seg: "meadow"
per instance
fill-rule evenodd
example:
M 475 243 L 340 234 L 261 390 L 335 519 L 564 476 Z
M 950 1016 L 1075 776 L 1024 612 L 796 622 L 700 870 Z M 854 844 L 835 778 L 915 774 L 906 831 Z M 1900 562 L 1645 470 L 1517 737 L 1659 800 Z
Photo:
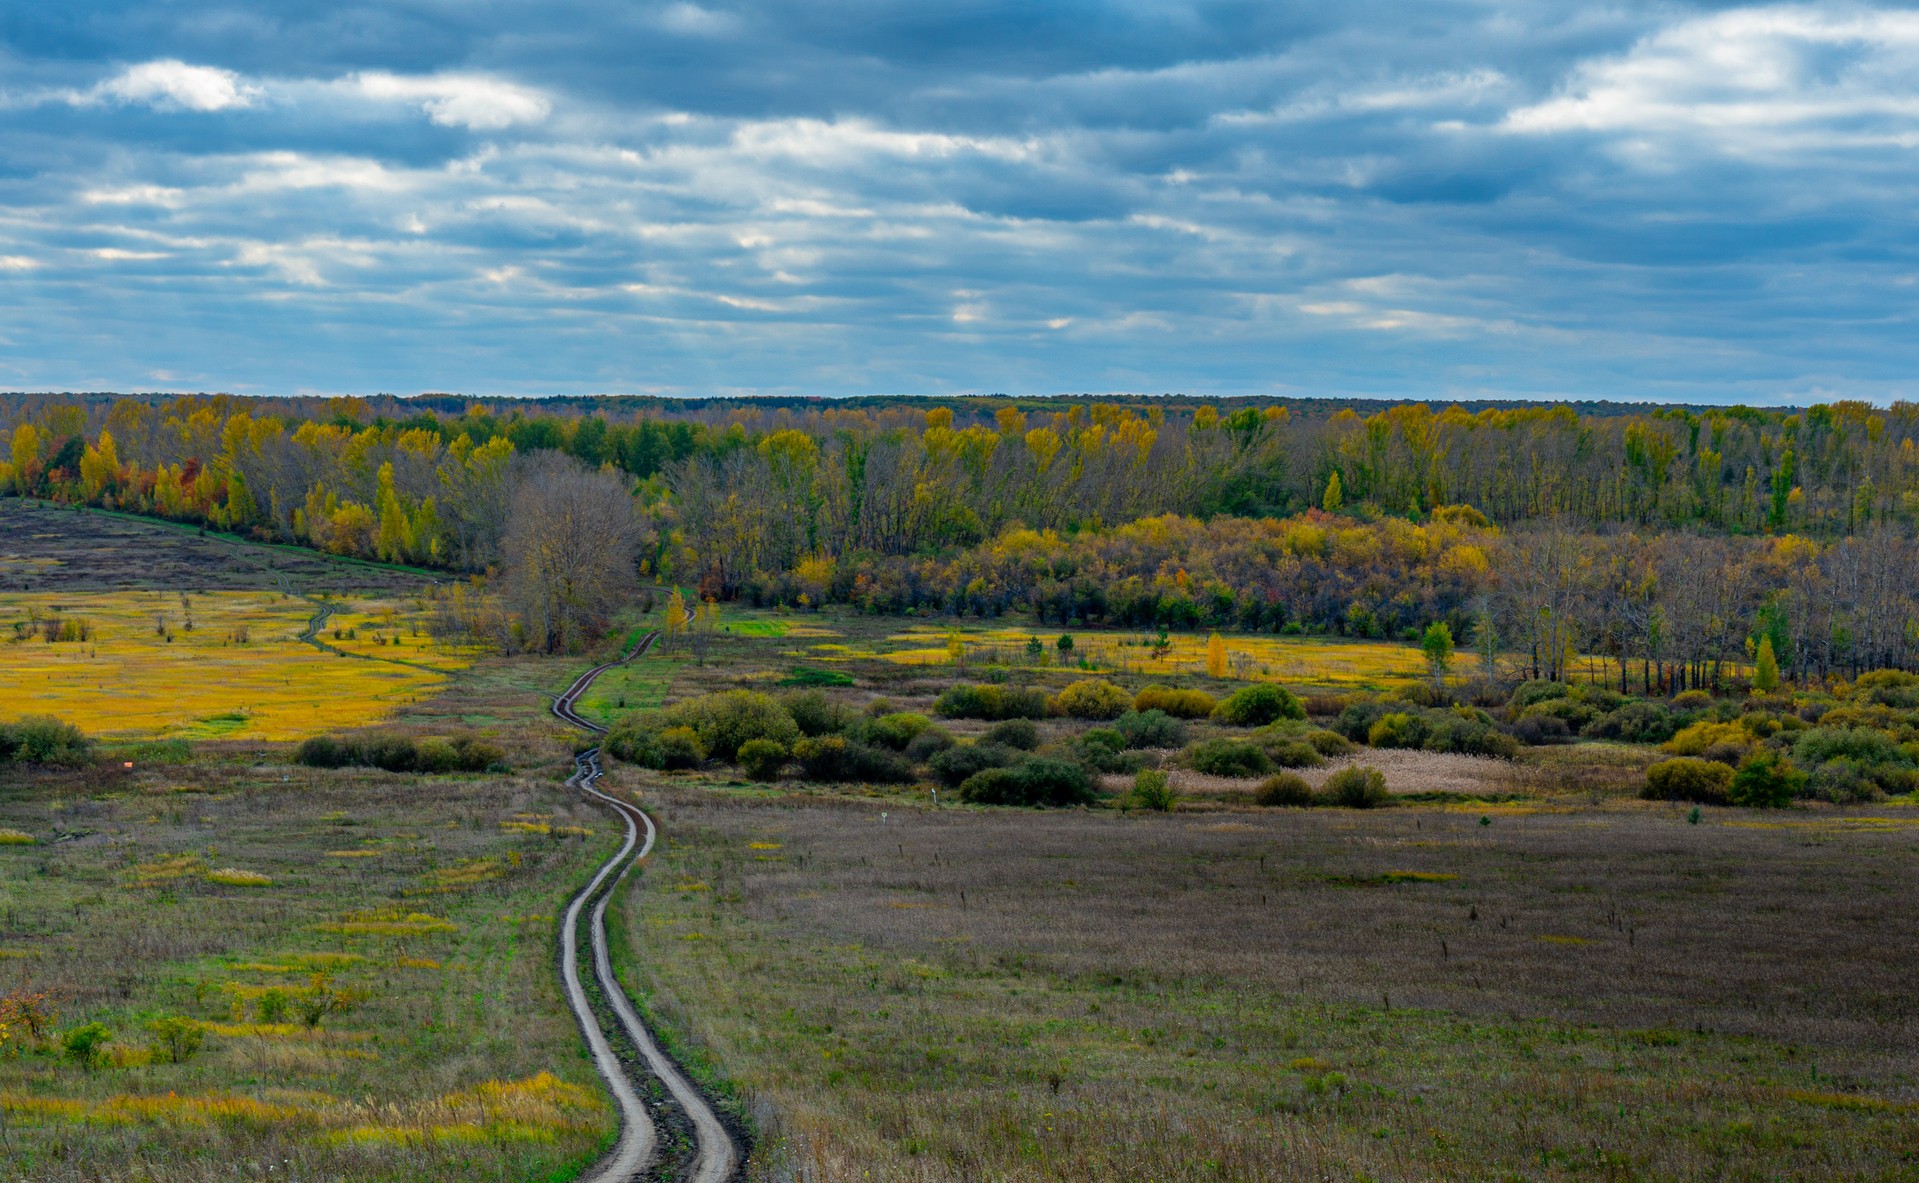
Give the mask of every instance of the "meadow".
M 293 768 L 274 750 L 230 744 L 167 765 L 22 776 L 0 790 L 0 828 L 33 839 L 0 844 L 0 994 L 46 997 L 52 1050 L 36 1050 L 20 1023 L 0 1038 L 0 1177 L 44 1181 L 346 1177 L 363 1180 L 562 1178 L 598 1151 L 611 1122 L 553 975 L 554 917 L 565 898 L 616 837 L 603 818 L 558 787 L 565 749 L 547 749 L 522 776 L 427 777 Z M 63 1036 L 97 1022 L 105 1042 L 84 1057 Z
M 657 813 L 670 840 L 627 912 L 638 981 L 681 1045 L 767 1119 L 764 1178 L 914 1180 L 1908 1179 L 1919 1148 L 1919 1017 L 1907 986 L 1919 964 L 1897 899 L 1919 869 L 1919 818 L 1686 821 L 1679 811 L 1618 802 L 1522 815 L 1412 808 L 1378 813 L 1226 810 L 1129 817 L 927 808 L 800 795 L 732 797 L 691 789 L 666 793 Z

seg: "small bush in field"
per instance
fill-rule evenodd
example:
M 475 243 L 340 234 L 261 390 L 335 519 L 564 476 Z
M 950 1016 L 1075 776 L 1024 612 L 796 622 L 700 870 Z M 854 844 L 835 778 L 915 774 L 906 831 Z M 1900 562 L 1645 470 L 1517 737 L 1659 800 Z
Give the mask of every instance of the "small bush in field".
M 1353 765 L 1336 771 L 1322 785 L 1320 798 L 1325 804 L 1360 809 L 1380 807 L 1391 803 L 1383 774 L 1369 766 Z
M 936 755 L 927 763 L 934 776 L 948 786 L 957 787 L 974 775 L 988 769 L 1005 767 L 1017 762 L 1021 753 L 1012 748 L 984 740 L 977 743 L 958 745 Z
M 314 736 L 303 741 L 296 750 L 295 761 L 305 766 L 321 768 L 338 768 L 346 765 L 349 761 L 346 747 L 337 738 L 330 736 Z
M 659 733 L 653 744 L 652 754 L 658 763 L 640 760 L 648 766 L 663 770 L 689 769 L 696 767 L 706 759 L 707 753 L 698 734 L 692 727 L 668 727 Z
M 460 765 L 460 757 L 452 744 L 443 739 L 430 737 L 418 741 L 415 747 L 415 770 L 429 774 L 454 772 Z
M 792 754 L 801 766 L 807 779 L 834 782 L 905 783 L 914 779 L 913 766 L 902 755 L 883 748 L 874 748 L 837 735 L 799 740 L 793 747 Z
M 869 740 L 897 751 L 902 751 L 921 733 L 931 726 L 931 721 L 927 716 L 909 712 L 897 712 L 886 714 L 872 720 L 866 728 L 866 736 Z
M 940 696 L 935 707 L 936 713 L 947 718 L 970 718 L 991 721 L 1020 718 L 1027 719 L 1044 718 L 1049 711 L 1045 694 L 1037 689 L 984 684 L 952 686 Z
M 1255 744 L 1223 738 L 1216 738 L 1199 742 L 1186 751 L 1187 764 L 1195 770 L 1206 774 L 1227 777 L 1248 777 L 1265 775 L 1274 771 L 1274 764 L 1265 751 Z
M 1690 757 L 1679 757 L 1652 765 L 1647 772 L 1647 783 L 1641 794 L 1645 799 L 1680 801 L 1722 805 L 1729 803 L 1733 771 L 1727 764 Z
M 736 757 L 742 770 L 755 780 L 769 781 L 777 779 L 789 756 L 787 748 L 774 740 L 754 739 L 741 745 Z
M 1806 786 L 1809 776 L 1795 767 L 1790 760 L 1774 752 L 1762 750 L 1747 758 L 1733 776 L 1729 791 L 1730 801 L 1736 805 L 1761 808 L 1775 808 L 1787 806 Z
M 1028 757 L 1013 767 L 989 769 L 974 775 L 960 786 L 961 799 L 972 803 L 1035 806 L 1064 806 L 1089 803 L 1096 797 L 1087 772 L 1076 764 L 1046 758 Z
M 956 741 L 952 735 L 943 728 L 936 725 L 931 725 L 918 733 L 906 746 L 904 752 L 907 758 L 915 762 L 923 762 L 935 755 L 954 746 Z
M 1161 685 L 1149 685 L 1140 691 L 1133 700 L 1133 710 L 1142 714 L 1156 710 L 1178 719 L 1201 719 L 1209 717 L 1216 708 L 1217 703 L 1213 696 L 1200 690 L 1177 689 Z
M 856 717 L 851 709 L 830 699 L 819 690 L 802 690 L 781 695 L 778 701 L 793 719 L 803 735 L 812 737 L 843 732 Z
M 1131 707 L 1132 699 L 1120 687 L 1101 679 L 1086 679 L 1072 683 L 1061 690 L 1052 701 L 1052 713 L 1072 718 L 1101 721 L 1116 719 Z
M 182 1064 L 191 1060 L 201 1047 L 204 1037 L 204 1027 L 199 1023 L 185 1017 L 167 1016 L 148 1022 L 147 1029 L 157 1038 L 153 1048 L 153 1057 L 156 1062 Z
M 1313 745 L 1302 740 L 1296 740 L 1266 745 L 1264 749 L 1275 766 L 1285 769 L 1320 767 L 1326 760 Z
M 1041 738 L 1037 725 L 1030 719 L 1021 718 L 1001 721 L 988 729 L 983 738 L 984 742 L 1022 751 L 1034 751 L 1040 746 Z
M 1263 781 L 1256 792 L 1255 799 L 1259 805 L 1278 807 L 1311 807 L 1315 802 L 1313 790 L 1304 778 L 1293 772 L 1280 772 Z
M 1140 772 L 1135 778 L 1128 802 L 1132 807 L 1144 810 L 1164 812 L 1172 810 L 1177 801 L 1177 795 L 1165 773 L 1150 770 Z
M 1322 756 L 1329 758 L 1337 758 L 1349 755 L 1357 749 L 1354 744 L 1336 731 L 1321 729 L 1316 729 L 1306 733 L 1303 738 Z
M 1261 683 L 1241 688 L 1219 703 L 1212 714 L 1214 721 L 1235 726 L 1259 727 L 1283 719 L 1303 720 L 1306 716 L 1304 707 L 1295 696 L 1282 687 L 1269 683 Z
M 1073 748 L 1075 756 L 1090 767 L 1102 772 L 1134 772 L 1140 768 L 1140 757 L 1126 751 L 1126 738 L 1117 729 L 1100 727 L 1090 729 L 1074 741 Z
M 1423 745 L 1431 728 L 1420 715 L 1406 712 L 1396 712 L 1382 716 L 1372 724 L 1368 731 L 1366 741 L 1370 746 L 1384 748 L 1404 748 L 1417 749 Z
M 106 1045 L 112 1040 L 112 1032 L 101 1023 L 93 1022 L 67 1030 L 61 1037 L 61 1048 L 65 1057 L 77 1063 L 90 1074 L 106 1059 Z
M 26 763 L 49 764 L 77 764 L 85 760 L 92 748 L 92 741 L 73 725 L 48 715 L 27 715 L 10 724 L 0 723 L 0 760 L 9 759 Z
M 1114 723 L 1114 728 L 1124 736 L 1128 747 L 1137 749 L 1150 748 L 1179 748 L 1187 742 L 1187 729 L 1181 721 L 1159 708 L 1150 708 L 1144 711 L 1135 710 L 1122 715 Z

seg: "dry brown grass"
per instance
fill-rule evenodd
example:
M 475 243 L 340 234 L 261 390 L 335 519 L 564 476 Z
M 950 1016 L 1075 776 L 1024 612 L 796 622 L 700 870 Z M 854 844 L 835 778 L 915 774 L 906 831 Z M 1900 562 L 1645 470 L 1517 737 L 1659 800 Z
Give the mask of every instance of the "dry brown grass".
M 1689 826 L 1681 812 L 1639 807 L 1549 812 L 1303 810 L 1152 816 L 916 809 L 813 799 L 753 800 L 685 789 L 660 789 L 667 845 L 631 920 L 657 1010 L 775 1121 L 764 1177 L 910 1179 L 1895 1178 L 1919 1147 L 1907 1105 L 1919 1096 L 1919 1009 L 1908 986 L 1919 965 L 1899 891 L 1919 869 L 1914 829 L 1892 824 L 1756 830 L 1732 813 Z

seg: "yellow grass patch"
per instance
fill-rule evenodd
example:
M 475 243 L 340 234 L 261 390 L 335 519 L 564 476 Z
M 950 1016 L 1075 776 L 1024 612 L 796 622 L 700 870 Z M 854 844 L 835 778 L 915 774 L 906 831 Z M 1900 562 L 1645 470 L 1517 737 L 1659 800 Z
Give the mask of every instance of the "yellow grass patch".
M 0 845 L 32 845 L 36 840 L 33 835 L 16 829 L 6 828 L 0 828 Z
M 1836 1109 L 1873 1112 L 1905 1112 L 1919 1109 L 1919 1104 L 1864 1095 L 1791 1088 L 1779 1089 L 1779 1096 L 1787 1101 Z
M 1278 681 L 1336 689 L 1391 685 L 1419 679 L 1426 671 L 1419 648 L 1400 642 L 1335 638 L 1232 635 L 1224 637 L 1229 677 L 1240 680 Z M 953 663 L 955 635 L 966 664 L 1029 664 L 1028 641 L 1036 636 L 1041 645 L 1041 664 L 1056 663 L 1058 632 L 1038 632 L 1027 628 L 945 627 L 917 625 L 886 638 L 885 660 L 912 665 L 944 665 Z M 1090 670 L 1152 676 L 1207 675 L 1208 635 L 1169 634 L 1165 650 L 1156 648 L 1157 638 L 1146 634 L 1073 632 L 1072 665 L 1077 669 L 1083 659 Z M 815 645 L 812 652 L 823 657 L 869 656 L 839 646 Z
M 25 1096 L 14 1093 L 0 1093 L 0 1109 L 12 1114 L 96 1125 L 119 1125 L 161 1122 L 174 1125 L 201 1126 L 230 1123 L 283 1124 L 312 1119 L 311 1111 L 228 1094 L 143 1096 L 123 1094 L 97 1100 L 86 1100 Z
M 553 830 L 549 823 L 540 822 L 512 820 L 500 822 L 501 829 L 510 833 L 520 833 L 540 835 L 550 834 Z
M 1412 871 L 1392 871 L 1384 873 L 1383 878 L 1390 882 L 1450 882 L 1459 879 L 1459 875 L 1451 873 Z
M 179 854 L 143 863 L 137 863 L 128 877 L 127 886 L 143 888 L 161 886 L 186 878 L 198 877 L 208 869 L 197 855 Z
M 426 668 L 337 656 L 295 640 L 314 611 L 308 602 L 273 591 L 213 592 L 188 595 L 194 629 L 186 631 L 187 612 L 178 593 L 153 591 L 103 593 L 0 593 L 0 717 L 32 712 L 58 715 L 92 734 L 113 738 L 246 738 L 288 740 L 358 726 L 383 718 L 399 705 L 441 685 L 446 673 L 472 663 L 472 654 L 448 650 L 435 655 Z M 47 643 L 29 628 L 30 639 L 15 640 L 17 626 L 54 614 L 88 621 L 89 641 Z
M 324 852 L 326 857 L 337 858 L 367 858 L 378 857 L 381 852 L 377 850 L 337 850 Z
M 209 882 L 230 886 L 270 886 L 273 881 L 269 876 L 258 872 L 242 869 L 229 867 L 208 871 L 203 877 Z
M 346 935 L 422 935 L 439 932 L 457 932 L 458 926 L 450 920 L 418 912 L 408 912 L 398 909 L 378 909 L 349 912 L 341 920 L 320 924 L 320 931 Z
M 764 851 L 777 850 L 782 848 L 782 844 L 769 842 L 751 842 L 747 845 L 749 850 Z
M 424 873 L 420 877 L 421 886 L 407 890 L 404 894 L 411 896 L 434 894 L 449 894 L 468 890 L 484 882 L 504 876 L 508 862 L 518 865 L 519 856 L 515 852 L 505 861 L 491 857 L 461 860 L 453 865 Z
M 1535 939 L 1543 943 L 1565 946 L 1583 946 L 1595 943 L 1590 939 L 1576 936 L 1548 934 L 1540 934 Z

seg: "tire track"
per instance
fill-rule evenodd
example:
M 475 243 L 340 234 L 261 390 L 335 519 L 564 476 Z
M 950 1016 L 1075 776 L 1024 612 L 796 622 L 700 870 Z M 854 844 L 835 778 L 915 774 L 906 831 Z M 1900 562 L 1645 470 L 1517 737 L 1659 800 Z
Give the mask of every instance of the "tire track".
M 648 1071 L 662 1083 L 693 1127 L 695 1143 L 691 1164 L 682 1177 L 688 1183 L 724 1183 L 734 1177 L 740 1161 L 737 1146 L 716 1112 L 673 1060 L 659 1046 L 612 972 L 604 915 L 613 893 L 634 865 L 651 851 L 658 831 L 646 812 L 598 790 L 595 783 L 603 774 L 597 746 L 579 753 L 567 785 L 614 810 L 626 827 L 624 844 L 570 901 L 563 920 L 561 966 L 564 989 L 600 1074 L 605 1078 L 621 1111 L 621 1134 L 610 1154 L 581 1178 L 581 1183 L 626 1183 L 644 1178 L 658 1151 L 659 1135 L 642 1099 L 632 1069 L 617 1056 L 582 986 L 579 941 L 580 915 L 592 903 L 588 922 L 595 984 L 625 1038 L 637 1049 Z M 648 633 L 628 656 L 587 670 L 553 701 L 555 717 L 598 736 L 607 729 L 577 714 L 575 703 L 605 670 L 643 656 L 660 638 L 658 631 Z

